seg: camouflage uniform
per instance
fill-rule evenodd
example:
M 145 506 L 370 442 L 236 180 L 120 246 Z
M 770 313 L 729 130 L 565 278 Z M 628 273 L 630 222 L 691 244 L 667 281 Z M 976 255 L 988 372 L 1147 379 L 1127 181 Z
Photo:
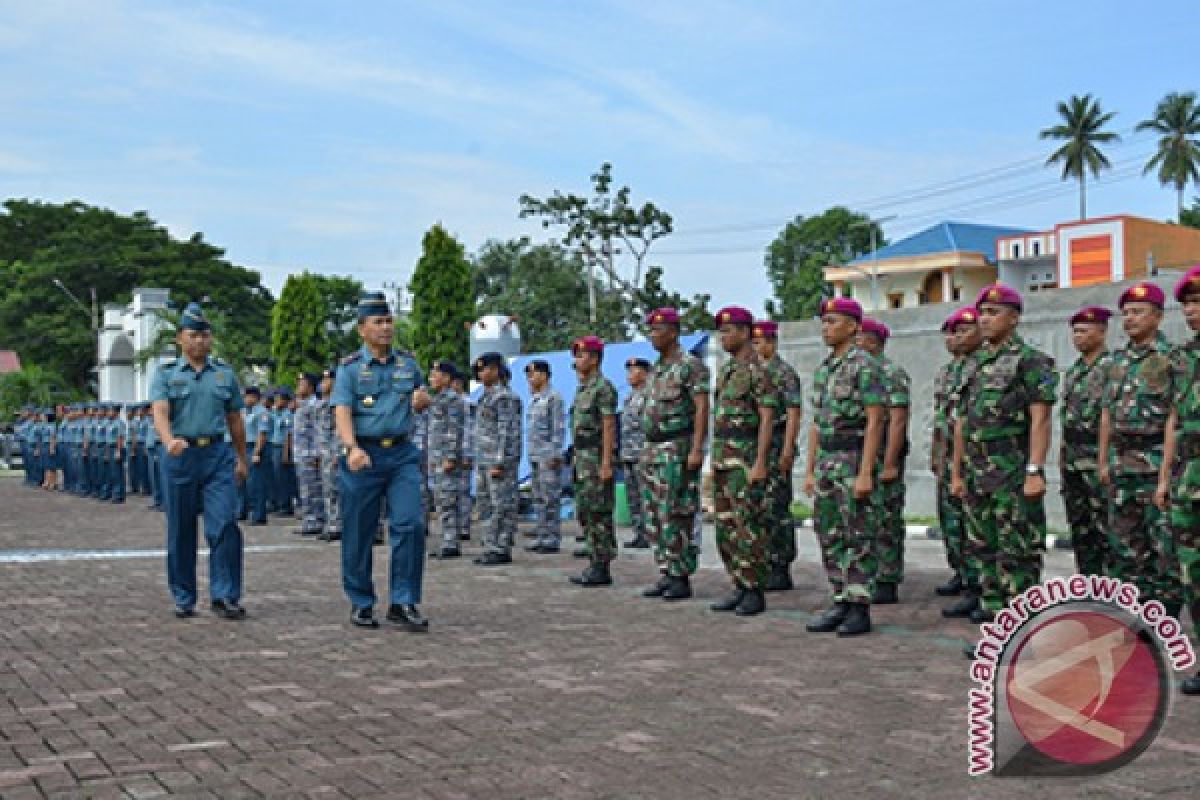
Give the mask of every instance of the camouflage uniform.
M 424 513 L 429 514 L 433 508 L 433 499 L 430 488 L 430 473 L 428 467 L 428 446 L 429 412 L 428 408 L 419 412 L 413 412 L 411 440 L 419 452 L 421 497 Z
M 1165 517 L 1152 502 L 1163 455 L 1163 437 L 1173 391 L 1171 367 L 1171 346 L 1160 332 L 1148 347 L 1140 348 L 1130 345 L 1115 352 L 1109 370 L 1104 402 L 1110 416 L 1111 429 L 1108 462 L 1113 497 L 1109 528 L 1109 542 L 1114 558 L 1113 576 L 1135 582 L 1144 599 L 1157 599 L 1166 605 L 1179 605 L 1183 601 L 1179 567 Z
M 644 385 L 642 388 L 632 388 L 620 411 L 620 437 L 618 451 L 623 473 L 627 502 L 631 520 L 631 526 L 637 536 L 646 537 L 645 511 L 643 504 L 644 479 L 639 464 L 646 445 L 646 439 L 642 421 L 647 400 L 646 395 L 647 391 Z
M 603 418 L 616 416 L 617 394 L 613 384 L 597 370 L 588 382 L 578 385 L 571 410 L 575 502 L 578 521 L 583 530 L 590 560 L 594 564 L 607 565 L 616 555 L 616 543 L 613 518 L 614 498 L 614 485 L 612 481 L 603 482 L 600 475 L 603 453 Z
M 340 444 L 336 434 L 334 413 L 327 397 L 318 398 L 314 407 L 316 420 L 318 450 L 320 454 L 320 471 L 322 482 L 322 493 L 326 524 L 325 535 L 330 538 L 340 538 L 342 518 L 340 511 L 340 497 L 338 468 Z
M 1097 451 L 1101 410 L 1111 358 L 1107 352 L 1102 352 L 1090 366 L 1081 355 L 1064 375 L 1061 395 L 1060 418 L 1063 440 L 1060 452 L 1061 490 L 1071 534 L 1077 569 L 1080 574 L 1108 575 L 1114 563 L 1106 529 L 1108 520 L 1107 490 L 1100 483 L 1098 477 Z
M 771 569 L 787 571 L 797 556 L 795 529 L 791 506 L 794 491 L 792 469 L 785 472 L 778 467 L 785 440 L 788 409 L 803 409 L 803 392 L 800 379 L 794 368 L 777 353 L 764 366 L 771 384 L 775 388 L 777 413 L 773 423 L 768 479 L 766 487 L 768 538 L 768 564 Z
M 487 511 L 483 534 L 483 544 L 487 553 L 510 556 L 517 529 L 517 472 L 521 457 L 521 435 L 522 411 L 520 399 L 504 383 L 498 383 L 484 389 L 477 407 L 476 433 L 478 494 Z M 503 467 L 502 477 L 493 477 L 489 471 L 494 467 Z
M 444 547 L 457 549 L 459 538 L 459 496 L 464 453 L 465 411 L 460 394 L 453 388 L 448 386 L 434 394 L 427 412 L 426 447 L 426 472 L 432 479 L 432 510 L 437 514 Z M 453 469 L 445 470 L 445 464 L 453 461 Z
M 1190 341 L 1177 348 L 1172 355 L 1172 374 L 1173 394 L 1171 401 L 1178 418 L 1176 434 L 1176 456 L 1171 475 L 1172 490 L 1169 521 L 1178 558 L 1183 586 L 1193 625 L 1194 637 L 1200 629 L 1200 333 Z
M 560 542 L 561 498 L 562 494 L 561 461 L 564 452 L 565 420 L 564 404 L 560 394 L 548 386 L 543 390 L 532 395 L 526 414 L 526 429 L 528 440 L 528 456 L 532 470 L 533 509 L 536 522 L 536 545 L 559 547 Z
M 648 378 L 642 422 L 646 442 L 639 461 L 643 477 L 642 498 L 648 537 L 653 545 L 655 558 L 661 573 L 672 576 L 689 576 L 696 571 L 698 549 L 692 538 L 693 527 L 699 511 L 699 470 L 689 470 L 686 463 L 693 436 L 697 396 L 706 395 L 710 392 L 709 373 L 701 360 L 679 349 L 669 360 L 659 358 Z
M 472 479 L 474 471 L 475 436 L 476 406 L 464 392 L 461 396 L 463 406 L 465 423 L 463 456 L 464 460 L 464 468 L 459 471 L 458 531 L 461 540 L 469 540 L 470 536 L 473 499 L 472 494 Z
M 1016 333 L 997 349 L 982 347 L 970 356 L 964 372 L 959 411 L 964 423 L 964 463 L 966 539 L 967 557 L 979 564 L 982 607 L 993 612 L 1001 609 L 1005 603 L 1040 580 L 1046 533 L 1044 498 L 1026 499 L 1023 492 L 1030 447 L 1030 406 L 1036 403 L 1054 405 L 1058 378 L 1052 358 L 1025 343 Z
M 813 421 L 818 433 L 818 447 L 815 463 L 814 523 L 824 567 L 832 589 L 834 603 L 869 604 L 874 590 L 874 576 L 878 570 L 872 533 L 877 529 L 876 506 L 871 500 L 860 501 L 855 497 L 854 488 L 862 458 L 868 406 L 883 406 L 887 400 L 880 365 L 864 350 L 852 345 L 842 356 L 828 354 L 814 374 L 813 399 Z
M 877 582 L 898 584 L 903 581 L 906 526 L 904 522 L 906 457 L 909 449 L 906 427 L 902 433 L 904 440 L 897 465 L 898 479 L 889 483 L 880 482 L 875 491 L 879 504 L 877 536 L 875 541 L 878 571 L 876 577 Z M 910 407 L 910 377 L 903 368 L 882 354 L 878 359 L 883 377 L 887 410 Z M 878 464 L 881 472 L 884 464 L 888 438 L 886 434 L 881 441 Z M 890 422 L 885 422 L 885 430 L 889 430 Z
M 768 529 L 766 482 L 750 483 L 749 476 L 758 455 L 758 433 L 761 420 L 759 406 L 773 408 L 778 414 L 780 400 L 760 359 L 753 354 L 749 359 L 728 358 L 719 370 L 716 381 L 714 403 L 714 429 L 711 449 L 717 546 L 725 567 L 738 589 L 759 590 L 765 585 L 767 566 Z
M 934 380 L 933 421 L 935 430 L 940 434 L 942 445 L 938 466 L 940 470 L 937 482 L 937 513 L 948 564 L 964 585 L 974 585 L 978 580 L 978 575 L 969 570 L 963 556 L 964 542 L 964 527 L 962 501 L 951 494 L 954 420 L 958 393 L 962 372 L 963 358 L 955 358 L 942 366 Z
M 305 533 L 319 533 L 325 528 L 325 509 L 322 495 L 321 458 L 318 438 L 318 401 L 314 396 L 301 401 L 295 413 L 293 433 L 293 453 L 296 466 L 302 525 L 301 530 Z

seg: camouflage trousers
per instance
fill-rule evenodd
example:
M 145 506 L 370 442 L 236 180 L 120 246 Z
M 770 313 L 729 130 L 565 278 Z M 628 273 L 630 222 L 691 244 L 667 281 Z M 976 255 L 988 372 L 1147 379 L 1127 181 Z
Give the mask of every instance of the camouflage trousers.
M 654 547 L 654 557 L 661 573 L 674 576 L 690 576 L 697 568 L 698 549 L 693 540 L 693 527 L 698 516 L 700 470 L 687 470 L 686 458 L 691 442 L 668 442 L 648 443 L 636 468 L 640 468 L 642 481 L 642 503 L 645 510 L 645 532 Z
M 340 507 L 340 499 L 338 457 L 331 451 L 322 453 L 320 470 L 321 476 L 322 496 L 326 522 L 326 533 L 333 535 L 340 535 L 342 528 L 342 519 Z
M 814 524 L 823 564 L 835 602 L 869 604 L 873 593 L 877 564 L 873 531 L 877 529 L 876 513 L 877 503 L 872 497 L 862 501 L 855 498 L 854 489 L 861 453 L 856 451 L 822 452 L 818 454 L 815 470 Z
M 1185 601 L 1189 609 L 1193 627 L 1193 637 L 1200 645 L 1200 497 L 1185 498 L 1177 495 L 1173 500 L 1169 512 L 1169 523 L 1179 563 L 1182 586 L 1185 594 Z
M 439 465 L 428 468 L 433 477 L 431 481 L 432 487 L 431 492 L 432 504 L 429 509 L 437 516 L 443 545 L 450 547 L 458 547 L 460 527 L 459 495 L 460 491 L 462 469 L 456 467 L 448 472 Z
M 766 491 L 768 542 L 768 566 L 773 569 L 787 570 L 797 557 L 795 525 L 791 510 L 793 494 L 793 481 L 791 471 L 784 471 L 778 467 L 777 461 L 773 458 L 773 466 L 769 474 L 766 486 Z
M 469 539 L 471 531 L 471 518 L 473 505 L 472 488 L 472 478 L 474 474 L 474 470 L 468 463 L 459 470 L 458 519 L 458 529 L 462 538 Z
M 767 554 L 768 540 L 766 482 L 749 483 L 749 470 L 746 466 L 714 467 L 713 479 L 716 543 L 723 563 L 737 588 L 758 589 L 764 585 L 767 575 Z
M 951 484 L 948 464 L 943 469 L 943 475 L 937 479 L 937 506 L 939 525 L 942 536 L 948 564 L 965 585 L 974 586 L 978 584 L 979 576 L 977 567 L 966 559 L 964 552 L 965 527 L 963 517 L 962 501 L 951 494 Z
M 617 546 L 613 516 L 615 502 L 615 486 L 611 479 L 606 482 L 601 479 L 601 464 L 599 451 L 576 450 L 574 458 L 574 485 L 576 516 L 584 535 L 591 563 L 608 564 L 616 557 Z
M 321 459 L 317 457 L 299 459 L 296 464 L 297 487 L 299 498 L 299 510 L 302 516 L 301 530 L 308 533 L 321 533 L 326 525 Z
M 622 463 L 623 478 L 626 489 L 626 499 L 630 517 L 630 524 L 635 533 L 641 535 L 646 535 L 646 507 L 643 501 L 644 489 L 644 477 L 637 461 L 627 461 Z
M 488 514 L 483 524 L 482 542 L 486 552 L 510 555 L 517 529 L 517 508 L 518 498 L 516 480 L 517 464 L 505 464 L 502 477 L 493 477 L 490 473 L 490 467 L 480 467 L 477 476 L 479 481 L 477 485 L 480 498 L 485 498 Z
M 1099 483 L 1097 469 L 1081 469 L 1065 465 L 1061 471 L 1062 495 L 1078 573 L 1088 575 L 1108 575 L 1112 571 L 1114 559 L 1108 536 L 1108 507 L 1106 489 Z
M 1127 473 L 1114 475 L 1109 525 L 1109 544 L 1113 557 L 1112 576 L 1135 583 L 1143 600 L 1156 599 L 1166 605 L 1183 603 L 1183 593 L 1179 563 L 1166 518 L 1153 502 L 1153 495 L 1157 485 L 1157 474 L 1140 475 Z
M 899 584 L 904 579 L 904 560 L 906 529 L 904 514 L 906 487 L 904 478 L 905 466 L 901 460 L 898 479 L 888 483 L 881 482 L 876 492 L 879 498 L 879 515 L 875 540 L 877 568 L 876 581 Z
M 550 464 L 533 462 L 532 467 L 532 503 L 535 522 L 536 544 L 559 546 L 561 538 L 560 527 L 562 489 L 561 468 Z
M 1047 528 L 1043 498 L 1029 500 L 1023 494 L 1025 475 L 1021 466 L 1004 468 L 993 465 L 981 474 L 969 468 L 966 472 L 966 497 L 963 505 L 965 526 L 965 558 L 977 565 L 982 604 L 989 610 L 998 611 L 1015 596 L 1040 581 Z

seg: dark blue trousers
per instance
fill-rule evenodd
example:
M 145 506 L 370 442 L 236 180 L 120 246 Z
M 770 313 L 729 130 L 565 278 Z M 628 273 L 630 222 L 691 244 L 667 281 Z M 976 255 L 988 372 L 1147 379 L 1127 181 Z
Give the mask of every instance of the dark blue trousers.
M 386 497 L 388 514 L 389 572 L 389 603 L 394 604 L 420 603 L 425 559 L 425 521 L 421 499 L 420 472 L 417 449 L 409 442 L 390 448 L 364 446 L 372 465 L 358 472 L 350 472 L 342 458 L 339 465 L 340 502 L 342 515 L 342 570 L 344 590 L 354 608 L 372 608 L 376 601 L 372 572 L 373 543 L 379 524 L 381 503 Z
M 249 470 L 249 477 L 245 489 L 246 501 L 247 505 L 246 510 L 250 520 L 256 522 L 265 522 L 267 517 L 267 502 L 272 490 L 273 482 L 273 448 L 268 445 L 263 448 L 261 458 L 258 464 L 253 463 L 252 458 Z
M 163 487 L 164 483 L 161 473 L 161 457 L 163 450 L 162 445 L 154 444 L 147 447 L 147 454 L 149 485 L 153 501 L 153 505 L 157 508 L 163 508 L 165 503 Z

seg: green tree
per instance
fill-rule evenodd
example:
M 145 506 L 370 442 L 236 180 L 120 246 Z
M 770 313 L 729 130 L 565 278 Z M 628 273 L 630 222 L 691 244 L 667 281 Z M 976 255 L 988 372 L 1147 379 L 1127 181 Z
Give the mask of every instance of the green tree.
M 299 275 L 290 275 L 272 312 L 272 332 L 271 337 L 273 362 L 272 377 L 276 383 L 294 384 L 299 373 L 309 371 L 321 371 L 333 358 L 329 333 L 328 304 L 319 287 L 317 278 L 306 271 Z
M 709 307 L 711 295 L 707 293 L 694 295 L 689 301 L 677 292 L 667 290 L 662 283 L 663 269 L 657 266 L 651 266 L 646 271 L 643 284 L 638 291 L 638 306 L 648 311 L 658 308 L 671 307 L 679 309 L 681 313 L 681 328 L 685 331 L 704 331 L 711 330 L 713 326 L 713 314 Z M 645 332 L 644 315 L 634 322 Z
M 229 263 L 221 249 L 205 242 L 199 233 L 183 241 L 174 238 L 143 211 L 125 215 L 80 203 L 52 204 L 13 199 L 5 202 L 0 217 L 0 348 L 17 350 L 24 360 L 63 376 L 68 385 L 82 389 L 88 385 L 90 369 L 95 365 L 96 345 L 88 314 L 54 284 L 55 278 L 82 299 L 94 288 L 99 304 L 127 304 L 136 286 L 167 287 L 177 307 L 193 300 L 204 300 L 209 309 L 229 315 L 229 330 L 224 344 L 249 361 L 265 361 L 269 356 L 268 324 L 273 299 L 256 272 Z
M 1056 108 L 1062 120 L 1059 124 L 1042 130 L 1039 135 L 1041 139 L 1052 139 L 1065 142 L 1045 161 L 1047 166 L 1056 163 L 1062 163 L 1062 181 L 1072 177 L 1080 182 L 1080 219 L 1086 219 L 1086 178 L 1088 171 L 1096 178 L 1102 169 L 1107 169 L 1112 166 L 1098 145 L 1119 141 L 1120 135 L 1103 129 L 1115 116 L 1115 112 L 1103 112 L 1099 103 L 1090 93 L 1082 96 L 1072 95 L 1069 101 L 1058 103 Z
M 1200 198 L 1194 198 L 1192 208 L 1183 210 L 1180 214 L 1179 224 L 1200 229 Z
M 27 404 L 46 407 L 58 404 L 73 402 L 81 398 L 82 394 L 79 390 L 70 388 L 59 374 L 36 365 L 26 365 L 21 370 L 0 375 L 0 419 L 11 420 L 12 414 Z
M 415 353 L 420 364 L 427 366 L 435 359 L 449 359 L 463 365 L 468 357 L 468 338 L 467 325 L 475 317 L 471 270 L 462 245 L 439 224 L 435 224 L 424 236 L 421 253 L 408 288 L 414 298 L 411 319 Z
M 355 332 L 357 317 L 357 305 L 359 296 L 363 289 L 362 282 L 347 276 L 336 276 L 316 274 L 310 276 L 321 297 L 325 307 L 323 316 L 328 340 L 327 354 L 329 359 L 326 364 L 330 364 L 338 357 L 349 354 L 359 347 L 359 340 Z
M 1136 127 L 1137 132 L 1149 130 L 1159 134 L 1157 150 L 1145 166 L 1143 175 L 1157 168 L 1159 184 L 1173 186 L 1177 193 L 1177 212 L 1181 220 L 1184 210 L 1184 192 L 1189 183 L 1200 182 L 1200 105 L 1195 92 L 1178 93 L 1172 92 L 1160 101 L 1152 117 L 1139 123 Z
M 250 385 L 257 382 L 260 371 L 270 363 L 267 357 L 257 358 L 250 356 L 239 335 L 232 327 L 230 316 L 226 313 L 210 306 L 205 308 L 205 315 L 211 325 L 213 337 L 212 354 L 229 364 L 237 374 L 241 382 Z M 154 313 L 160 322 L 153 339 L 135 354 L 135 363 L 143 368 L 156 357 L 178 357 L 176 338 L 181 311 L 173 302 L 169 308 L 155 309 Z
M 866 215 L 837 205 L 819 215 L 810 217 L 798 216 L 784 227 L 767 248 L 764 257 L 764 263 L 775 297 L 766 304 L 768 315 L 777 320 L 809 319 L 817 314 L 821 301 L 833 293 L 824 278 L 824 268 L 843 263 L 870 251 L 873 228 L 877 247 L 885 246 L 887 242 L 881 229 Z

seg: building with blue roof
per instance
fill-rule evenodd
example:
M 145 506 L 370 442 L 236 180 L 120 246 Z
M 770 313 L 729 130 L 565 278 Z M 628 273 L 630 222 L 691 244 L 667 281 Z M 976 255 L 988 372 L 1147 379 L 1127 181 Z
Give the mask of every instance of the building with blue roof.
M 865 310 L 872 311 L 939 303 L 960 302 L 973 298 L 979 290 L 997 279 L 997 239 L 1030 233 L 1026 229 L 948 221 L 932 226 L 843 265 L 835 264 L 824 268 L 825 278 L 839 294 L 848 294 L 858 300 Z

